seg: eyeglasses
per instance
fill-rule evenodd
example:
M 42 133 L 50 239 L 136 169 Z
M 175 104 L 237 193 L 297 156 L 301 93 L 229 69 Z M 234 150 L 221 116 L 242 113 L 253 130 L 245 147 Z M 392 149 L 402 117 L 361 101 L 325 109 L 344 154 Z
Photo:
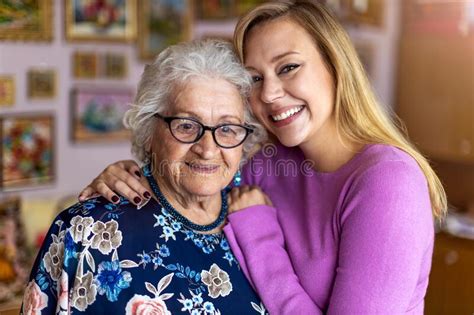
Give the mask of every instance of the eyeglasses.
M 254 130 L 249 127 L 237 124 L 233 124 L 227 123 L 218 125 L 213 127 L 205 125 L 193 118 L 177 117 L 165 117 L 157 113 L 153 116 L 163 119 L 168 125 L 171 133 L 175 139 L 182 143 L 190 144 L 198 142 L 203 136 L 206 130 L 211 131 L 214 141 L 219 147 L 226 148 L 233 148 L 241 145 Z

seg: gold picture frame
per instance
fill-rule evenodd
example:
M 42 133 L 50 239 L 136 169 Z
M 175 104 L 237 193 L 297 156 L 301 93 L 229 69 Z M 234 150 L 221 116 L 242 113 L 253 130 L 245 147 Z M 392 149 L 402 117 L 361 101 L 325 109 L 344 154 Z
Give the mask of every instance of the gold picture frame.
M 93 79 L 97 77 L 98 73 L 98 57 L 96 52 L 91 52 L 75 51 L 72 56 L 72 61 L 73 77 L 77 79 Z
M 347 21 L 357 24 L 363 24 L 381 27 L 383 24 L 385 0 L 346 0 L 347 15 L 346 17 Z
M 0 107 L 13 106 L 15 102 L 15 84 L 14 77 L 10 75 L 0 75 Z
M 56 81 L 57 83 L 56 75 L 56 71 L 52 69 L 30 69 L 27 73 L 27 78 L 28 86 L 27 91 L 28 98 L 33 99 L 50 99 L 56 97 Z
M 104 53 L 103 58 L 103 74 L 105 78 L 110 79 L 122 79 L 126 77 L 128 72 L 128 65 L 126 56 L 124 54 L 116 53 Z
M 142 60 L 151 60 L 160 52 L 167 47 L 182 41 L 189 41 L 192 37 L 193 11 L 193 1 L 189 0 L 177 0 L 173 1 L 153 0 L 138 0 L 139 6 L 138 11 L 140 18 L 138 22 L 138 37 L 139 55 Z
M 51 41 L 53 38 L 52 24 L 53 20 L 52 7 L 52 0 L 22 1 L 20 5 L 15 6 L 11 5 L 12 0 L 2 0 L 0 3 L 0 40 Z
M 67 41 L 96 41 L 129 42 L 136 39 L 137 29 L 137 15 L 136 0 L 124 0 L 102 1 L 93 0 L 89 1 L 73 0 L 65 0 L 65 32 Z

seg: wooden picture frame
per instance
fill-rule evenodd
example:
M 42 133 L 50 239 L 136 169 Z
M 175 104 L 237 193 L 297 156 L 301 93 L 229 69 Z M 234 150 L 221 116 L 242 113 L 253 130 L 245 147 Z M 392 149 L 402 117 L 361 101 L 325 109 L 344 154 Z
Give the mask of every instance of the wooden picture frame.
M 102 58 L 103 62 L 103 74 L 105 78 L 110 79 L 122 79 L 126 77 L 128 72 L 128 65 L 126 56 L 124 54 L 116 53 L 109 53 L 104 54 Z
M 71 124 L 72 128 L 71 132 L 72 140 L 77 143 L 94 142 L 99 142 L 104 143 L 130 140 L 130 133 L 123 125 L 122 121 L 124 113 L 128 110 L 133 99 L 133 94 L 132 90 L 128 88 L 112 87 L 98 87 L 85 86 L 74 88 L 71 92 Z
M 53 99 L 56 95 L 56 86 L 57 80 L 56 75 L 56 71 L 52 69 L 30 69 L 27 73 L 27 81 L 28 85 L 27 90 L 27 94 L 28 98 L 33 99 Z
M 236 14 L 236 0 L 228 0 L 206 1 L 199 1 L 199 0 L 195 2 L 196 9 L 195 7 L 196 18 L 200 20 L 220 20 L 225 19 L 234 18 Z
M 48 41 L 53 39 L 52 23 L 53 25 L 52 4 L 52 0 L 20 1 L 20 4 L 13 6 L 12 0 L 2 0 L 0 3 L 0 40 Z
M 347 9 L 345 19 L 349 22 L 359 25 L 369 25 L 379 27 L 383 25 L 384 14 L 385 0 L 346 0 L 345 5 Z
M 21 199 L 17 196 L 0 196 L 0 303 L 5 303 L 13 300 L 23 294 L 25 284 L 28 278 L 28 269 L 30 266 L 30 255 L 29 255 L 23 222 L 21 219 Z
M 5 190 L 13 190 L 33 186 L 48 184 L 52 183 L 54 179 L 54 150 L 55 124 L 53 115 L 49 113 L 39 113 L 37 114 L 17 114 L 4 116 L 0 118 L 0 136 L 2 139 L 2 143 L 0 147 L 0 189 Z
M 96 52 L 91 52 L 75 51 L 72 56 L 72 61 L 73 77 L 77 79 L 95 79 L 98 75 L 98 57 Z
M 127 42 L 135 40 L 137 31 L 137 19 L 136 0 L 113 0 L 105 1 L 93 0 L 89 1 L 73 0 L 65 0 L 65 33 L 67 41 L 106 41 Z
M 15 84 L 14 77 L 11 75 L 0 75 L 0 108 L 3 107 L 13 106 L 15 102 Z
M 186 41 L 192 39 L 193 7 L 193 2 L 190 0 L 176 0 L 172 1 L 158 0 L 140 0 L 138 12 L 140 17 L 138 28 L 139 29 L 138 36 L 139 55 L 142 60 L 151 60 L 160 52 L 167 47 L 182 41 Z

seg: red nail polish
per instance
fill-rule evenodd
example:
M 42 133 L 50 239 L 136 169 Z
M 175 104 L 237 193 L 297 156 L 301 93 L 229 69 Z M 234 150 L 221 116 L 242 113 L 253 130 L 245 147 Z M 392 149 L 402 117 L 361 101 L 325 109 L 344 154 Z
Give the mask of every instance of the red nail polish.
M 114 202 L 115 203 L 119 201 L 119 197 L 115 195 L 113 196 L 112 197 L 112 202 Z
M 135 204 L 139 204 L 141 202 L 141 198 L 137 197 L 136 196 L 133 200 Z
M 145 198 L 146 199 L 150 199 L 151 196 L 149 192 L 146 191 L 143 195 Z

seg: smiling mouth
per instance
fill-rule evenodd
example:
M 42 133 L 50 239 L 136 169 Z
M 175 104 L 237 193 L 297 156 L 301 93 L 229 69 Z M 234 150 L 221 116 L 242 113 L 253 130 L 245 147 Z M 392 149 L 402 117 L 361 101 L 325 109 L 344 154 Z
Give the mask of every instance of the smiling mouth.
M 208 174 L 214 173 L 218 171 L 219 167 L 218 165 L 208 165 L 192 163 L 184 163 L 194 172 Z
M 295 107 L 290 109 L 284 112 L 277 115 L 270 115 L 272 121 L 274 122 L 278 122 L 289 118 L 300 112 L 303 108 L 305 106 L 297 106 Z

